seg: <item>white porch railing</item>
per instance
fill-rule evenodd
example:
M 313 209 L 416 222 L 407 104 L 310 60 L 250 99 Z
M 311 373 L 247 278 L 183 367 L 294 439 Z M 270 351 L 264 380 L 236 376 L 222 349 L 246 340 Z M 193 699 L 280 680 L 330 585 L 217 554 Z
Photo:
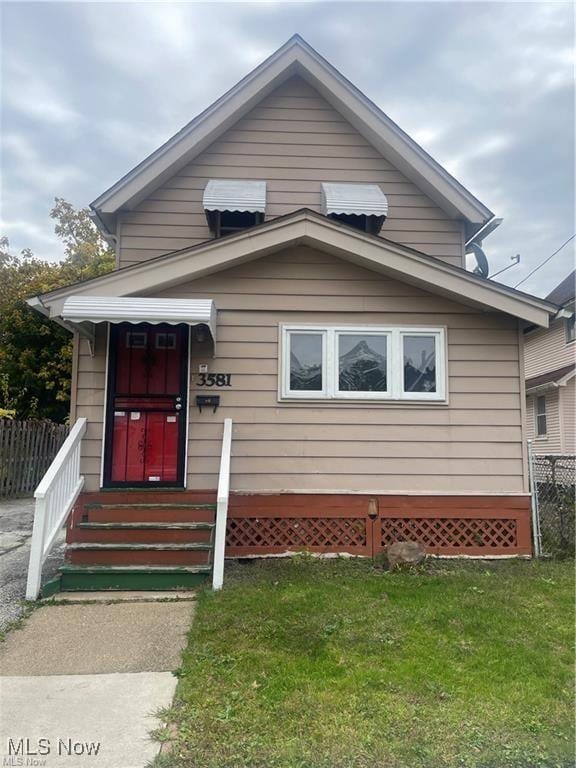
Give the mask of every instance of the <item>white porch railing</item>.
M 232 419 L 225 417 L 222 445 L 217 498 L 216 520 L 213 555 L 213 578 L 212 585 L 214 590 L 220 590 L 223 585 L 226 531 L 229 495 L 230 475 L 230 460 L 232 433 Z
M 81 441 L 86 429 L 87 419 L 79 418 L 75 424 L 34 493 L 35 503 L 35 510 L 26 593 L 26 600 L 36 600 L 40 591 L 43 565 L 53 545 L 57 535 L 67 518 L 83 486 L 84 477 L 80 475 L 80 455 Z

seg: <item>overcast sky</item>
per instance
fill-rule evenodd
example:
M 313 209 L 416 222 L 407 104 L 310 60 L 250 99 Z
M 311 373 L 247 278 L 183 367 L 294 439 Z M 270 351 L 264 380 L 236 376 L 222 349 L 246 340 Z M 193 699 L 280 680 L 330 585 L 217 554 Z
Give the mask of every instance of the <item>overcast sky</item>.
M 512 286 L 574 233 L 574 25 L 572 4 L 556 2 L 540 3 L 324 3 L 40 3 L 14 2 L 2 4 L 2 234 L 8 236 L 14 251 L 28 246 L 40 257 L 57 261 L 63 254 L 48 214 L 55 196 L 64 197 L 80 208 L 91 201 L 298 31 L 302 36 L 390 116 L 505 222 L 484 244 L 493 271 L 506 266 L 513 255 L 520 252 L 523 261 L 500 278 Z M 546 294 L 574 266 L 573 242 L 521 287 L 540 296 Z

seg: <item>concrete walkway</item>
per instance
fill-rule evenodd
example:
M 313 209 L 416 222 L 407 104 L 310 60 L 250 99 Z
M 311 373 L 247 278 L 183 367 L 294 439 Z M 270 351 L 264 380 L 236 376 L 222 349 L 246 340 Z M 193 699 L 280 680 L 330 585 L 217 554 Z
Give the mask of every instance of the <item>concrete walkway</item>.
M 22 628 L 10 631 L 0 649 L 0 764 L 44 765 L 48 768 L 143 768 L 159 751 L 159 744 L 151 740 L 149 732 L 161 724 L 154 713 L 171 704 L 177 681 L 171 671 L 180 666 L 180 657 L 193 616 L 194 604 L 191 600 L 143 602 L 141 594 L 138 602 L 67 604 L 44 604 L 27 618 Z M 41 762 L 25 762 L 28 757 Z
M 34 500 L 30 498 L 0 501 L 0 631 L 4 630 L 9 624 L 20 617 L 23 610 L 22 601 L 25 597 L 26 582 L 34 513 Z M 62 530 L 43 568 L 43 581 L 47 581 L 54 575 L 63 561 L 65 532 Z

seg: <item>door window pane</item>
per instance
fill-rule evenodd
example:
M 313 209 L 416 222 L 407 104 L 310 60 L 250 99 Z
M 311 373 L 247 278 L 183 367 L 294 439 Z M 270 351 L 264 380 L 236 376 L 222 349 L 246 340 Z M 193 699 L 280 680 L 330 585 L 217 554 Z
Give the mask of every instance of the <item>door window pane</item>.
M 359 334 L 338 334 L 338 360 L 339 368 L 338 391 L 375 392 L 387 392 L 387 337 L 383 335 Z
M 126 334 L 126 347 L 131 348 L 146 348 L 147 344 L 148 334 L 145 332 L 140 332 L 128 331 Z
M 312 391 L 317 392 L 323 390 L 323 372 L 322 368 L 323 358 L 323 335 L 311 333 L 290 333 L 290 391 Z
M 176 349 L 176 333 L 156 333 L 156 348 L 161 349 Z
M 404 335 L 403 340 L 404 378 L 404 392 L 436 393 L 436 341 L 434 336 Z

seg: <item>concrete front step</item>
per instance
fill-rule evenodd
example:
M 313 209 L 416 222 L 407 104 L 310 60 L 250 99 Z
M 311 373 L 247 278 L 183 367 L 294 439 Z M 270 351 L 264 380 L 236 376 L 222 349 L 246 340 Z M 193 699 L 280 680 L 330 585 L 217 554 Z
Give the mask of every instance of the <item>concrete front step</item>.
M 213 534 L 214 524 L 206 522 L 185 522 L 169 523 L 165 522 L 129 523 L 103 523 L 81 522 L 69 530 L 68 543 L 123 543 L 121 542 L 158 544 L 171 543 L 197 543 L 210 544 Z
M 162 591 L 175 591 L 195 588 L 208 579 L 212 568 L 206 565 L 176 566 L 149 566 L 135 565 L 113 566 L 87 565 L 63 565 L 57 578 L 42 587 L 42 597 L 48 597 L 62 591 L 136 590 L 141 591 L 157 590 Z

